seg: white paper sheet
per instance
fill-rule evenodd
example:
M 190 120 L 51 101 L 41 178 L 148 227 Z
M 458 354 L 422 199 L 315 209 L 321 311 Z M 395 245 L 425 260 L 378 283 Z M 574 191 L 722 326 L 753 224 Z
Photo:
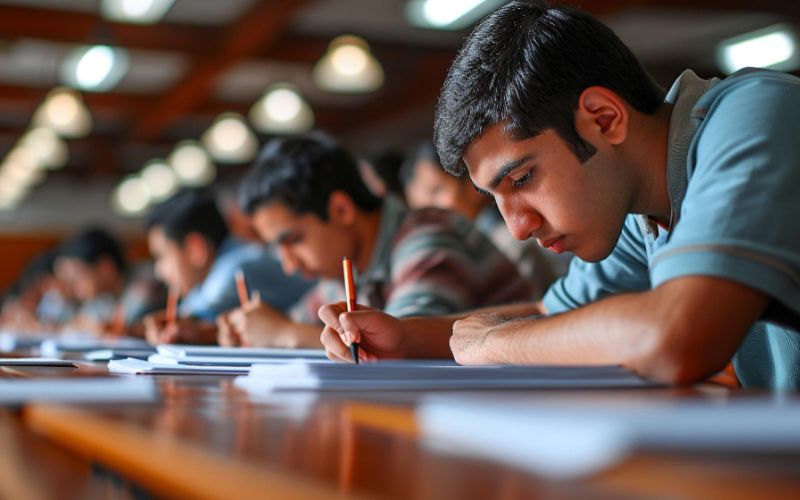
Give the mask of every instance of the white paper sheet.
M 152 362 L 131 358 L 121 360 L 113 360 L 108 362 L 108 370 L 113 373 L 130 374 L 143 374 L 156 375 L 160 374 L 169 375 L 240 375 L 248 373 L 249 366 L 199 366 L 176 364 L 150 363 Z
M 652 397 L 629 401 L 592 399 L 527 398 L 523 400 L 507 395 L 490 394 L 486 396 L 431 395 L 424 398 L 417 413 L 421 429 L 434 445 L 451 453 L 477 455 L 508 463 L 549 477 L 572 478 L 593 474 L 615 464 L 636 449 L 743 452 L 781 452 L 800 453 L 800 400 L 786 401 L 766 398 L 731 400 L 723 403 L 701 400 L 675 401 Z
M 78 365 L 72 361 L 55 358 L 33 357 L 35 358 L 0 358 L 0 366 L 28 366 L 51 367 L 75 367 Z
M 212 356 L 195 356 L 173 357 L 160 354 L 155 354 L 148 357 L 149 362 L 157 364 L 207 366 L 234 366 L 249 367 L 256 364 L 286 364 L 287 362 L 302 361 L 313 364 L 331 364 L 334 362 L 327 359 L 309 359 L 307 360 L 282 357 L 260 357 Z
M 195 356 L 209 356 L 232 357 L 288 358 L 291 359 L 298 358 L 327 359 L 324 350 L 318 349 L 263 348 L 233 347 L 184 345 L 166 344 L 157 347 L 158 354 L 175 358 Z

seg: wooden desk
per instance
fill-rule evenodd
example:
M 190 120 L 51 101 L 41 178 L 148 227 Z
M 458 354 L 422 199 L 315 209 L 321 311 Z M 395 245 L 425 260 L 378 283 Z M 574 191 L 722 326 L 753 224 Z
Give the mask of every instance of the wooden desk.
M 231 378 L 159 377 L 164 400 L 158 405 L 123 408 L 77 408 L 33 404 L 24 411 L 23 418 L 29 428 L 58 444 L 45 446 L 37 436 L 20 427 L 20 416 L 6 413 L 0 420 L 0 436 L 12 434 L 19 443 L 11 457 L 25 456 L 26 482 L 69 485 L 59 497 L 91 498 L 97 490 L 97 473 L 91 474 L 90 463 L 119 474 L 126 482 L 158 497 L 205 498 L 310 498 L 333 497 L 462 499 L 475 498 L 600 497 L 609 498 L 651 496 L 683 498 L 797 498 L 800 493 L 800 463 L 796 456 L 738 457 L 667 454 L 639 454 L 601 475 L 576 482 L 545 481 L 526 472 L 484 460 L 445 455 L 427 448 L 417 435 L 413 417 L 415 394 L 400 394 L 366 397 L 327 396 L 313 401 L 295 401 L 293 405 L 253 401 L 232 386 Z M 569 393 L 570 397 L 611 398 L 681 398 L 688 395 L 715 398 L 729 397 L 727 391 L 664 390 Z M 555 397 L 557 393 L 519 392 L 518 397 Z M 40 463 L 56 463 L 47 470 Z M 43 488 L 44 499 L 53 489 Z M 71 481 L 59 483 L 66 474 Z M 39 448 L 28 448 L 34 440 Z M 747 397 L 738 392 L 732 397 Z

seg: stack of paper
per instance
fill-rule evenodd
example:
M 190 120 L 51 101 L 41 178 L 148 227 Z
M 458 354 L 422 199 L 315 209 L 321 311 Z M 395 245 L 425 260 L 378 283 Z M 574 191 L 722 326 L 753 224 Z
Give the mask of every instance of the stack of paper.
M 43 356 L 57 357 L 68 353 L 73 354 L 86 353 L 92 351 L 104 349 L 140 349 L 138 350 L 150 349 L 151 347 L 145 340 L 131 337 L 99 338 L 94 336 L 88 337 L 84 335 L 65 335 L 65 336 L 54 338 L 49 338 L 43 341 L 40 346 L 40 351 Z
M 25 349 L 37 347 L 44 341 L 53 337 L 52 335 L 37 333 L 28 333 L 20 332 L 2 331 L 0 334 L 0 352 L 10 352 L 21 349 Z
M 0 379 L 0 404 L 16 406 L 31 402 L 50 402 L 100 404 L 111 404 L 153 402 L 157 400 L 157 390 L 152 380 L 146 379 L 136 379 L 105 377 L 101 378 L 32 379 Z
M 194 345 L 182 345 L 168 344 L 157 346 L 158 354 L 178 359 L 190 357 L 229 357 L 244 358 L 248 357 L 255 358 L 273 358 L 294 359 L 298 358 L 309 359 L 327 359 L 324 350 L 318 349 L 261 348 L 208 346 Z
M 248 373 L 250 366 L 214 365 L 187 365 L 175 363 L 156 363 L 133 358 L 109 361 L 108 365 L 108 369 L 110 373 L 130 374 L 173 375 L 240 375 Z
M 742 452 L 781 452 L 800 453 L 800 400 L 784 401 L 777 399 L 746 399 L 715 402 L 704 400 L 675 401 L 644 398 L 630 401 L 596 398 L 528 398 L 523 400 L 506 395 L 488 395 L 484 396 L 426 396 L 418 410 L 418 421 L 423 432 L 433 444 L 450 453 L 477 455 L 508 463 L 547 476 L 562 478 L 579 477 L 597 472 L 618 462 L 633 450 L 641 449 Z
M 77 367 L 76 363 L 72 361 L 55 358 L 50 358 L 37 357 L 33 358 L 0 358 L 0 366 L 17 366 L 40 367 Z
M 315 364 L 300 362 L 277 365 L 255 365 L 251 368 L 249 376 L 238 379 L 236 384 L 252 392 L 266 392 L 280 390 L 326 390 L 330 391 L 369 390 L 383 391 L 394 390 L 416 391 L 425 390 L 521 389 L 586 388 L 613 387 L 643 387 L 651 384 L 622 368 L 613 366 L 595 367 L 489 366 L 458 366 L 449 361 L 416 360 L 412 361 L 393 361 L 357 365 L 345 364 Z

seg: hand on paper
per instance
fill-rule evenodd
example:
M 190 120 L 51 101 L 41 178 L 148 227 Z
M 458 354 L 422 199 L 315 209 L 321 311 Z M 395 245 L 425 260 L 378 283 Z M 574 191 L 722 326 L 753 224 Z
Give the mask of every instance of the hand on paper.
M 360 342 L 359 359 L 365 361 L 373 361 L 386 358 L 401 358 L 405 356 L 405 332 L 402 322 L 398 319 L 381 311 L 357 305 L 357 310 L 353 312 L 347 312 L 346 302 L 324 305 L 318 312 L 319 317 L 326 324 L 320 338 L 329 358 L 336 361 L 353 362 L 349 347 L 354 342 Z
M 235 343 L 238 336 L 239 345 L 261 347 L 286 347 L 291 348 L 298 347 L 299 340 L 294 333 L 293 322 L 281 312 L 267 304 L 261 302 L 258 296 L 254 295 L 253 299 L 245 305 L 227 314 L 228 325 L 232 328 L 229 334 L 230 341 Z
M 450 339 L 450 347 L 457 362 L 464 365 L 493 364 L 500 361 L 493 358 L 488 343 L 491 336 L 496 335 L 498 327 L 508 322 L 506 317 L 493 313 L 485 313 L 472 315 L 457 321 L 453 325 L 453 334 Z

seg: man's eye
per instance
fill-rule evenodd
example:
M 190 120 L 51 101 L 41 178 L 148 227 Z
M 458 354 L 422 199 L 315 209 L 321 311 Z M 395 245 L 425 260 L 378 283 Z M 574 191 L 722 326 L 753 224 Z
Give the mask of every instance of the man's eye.
M 512 184 L 515 188 L 519 188 L 527 184 L 533 177 L 533 170 L 529 169 L 524 175 L 516 179 L 512 179 Z

